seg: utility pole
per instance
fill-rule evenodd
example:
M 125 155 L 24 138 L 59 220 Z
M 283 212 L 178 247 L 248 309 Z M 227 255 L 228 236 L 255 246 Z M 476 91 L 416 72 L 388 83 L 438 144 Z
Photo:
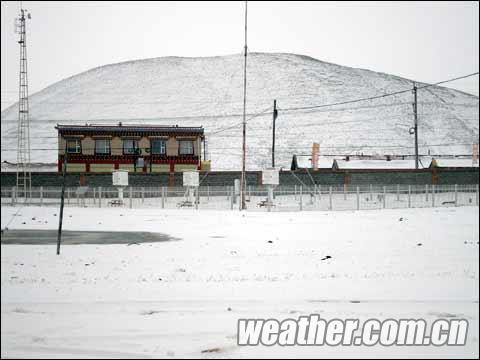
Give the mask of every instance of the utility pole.
M 21 7 L 19 17 L 15 19 L 15 32 L 19 34 L 20 38 L 18 42 L 20 46 L 20 60 L 19 83 L 19 98 L 18 107 L 19 109 L 17 135 L 17 157 L 16 184 L 17 190 L 23 191 L 25 202 L 31 195 L 31 180 L 30 157 L 30 135 L 29 112 L 28 89 L 27 62 L 26 37 L 26 18 L 31 19 L 30 13 Z
M 247 79 L 246 80 L 247 57 L 247 1 L 245 1 L 245 34 L 244 57 L 244 90 L 243 113 L 243 133 L 242 156 L 242 171 L 240 185 L 240 195 L 241 199 L 240 204 L 240 210 L 245 210 L 246 208 L 245 190 L 246 184 L 245 164 L 246 162 L 246 91 Z
M 60 253 L 60 248 L 62 229 L 63 220 L 64 198 L 65 188 L 66 178 L 67 156 L 67 147 L 66 147 L 64 156 L 63 169 L 63 179 L 62 184 L 61 199 L 60 210 L 59 221 L 59 225 L 57 237 L 57 255 L 61 254 Z
M 415 81 L 413 84 L 414 104 L 413 102 L 414 118 L 414 126 L 415 146 L 415 169 L 417 169 L 417 171 L 419 167 L 418 146 L 418 128 L 417 107 L 417 87 Z
M 278 115 L 278 112 L 276 106 L 276 100 L 274 100 L 273 120 L 273 124 L 272 128 L 273 132 L 272 147 L 272 168 L 275 168 L 275 121 Z

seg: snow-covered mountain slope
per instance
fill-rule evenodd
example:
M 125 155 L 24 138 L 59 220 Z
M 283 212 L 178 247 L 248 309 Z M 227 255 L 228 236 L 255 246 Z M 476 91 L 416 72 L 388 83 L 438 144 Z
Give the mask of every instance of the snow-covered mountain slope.
M 101 123 L 148 124 L 187 125 L 204 126 L 208 144 L 207 154 L 212 161 L 212 169 L 240 169 L 241 151 L 243 91 L 243 55 L 231 55 L 218 57 L 194 58 L 167 57 L 132 61 L 99 67 L 56 83 L 30 96 L 32 162 L 55 163 L 57 142 L 54 126 L 58 123 L 68 124 Z M 248 59 L 247 114 L 247 169 L 259 169 L 271 164 L 272 112 L 274 98 L 280 110 L 276 123 L 276 162 L 278 166 L 289 167 L 293 154 L 309 154 L 312 142 L 320 142 L 320 154 L 413 154 L 413 139 L 408 130 L 413 124 L 413 94 L 409 92 L 369 101 L 310 110 L 286 111 L 281 109 L 333 103 L 379 95 L 412 88 L 412 81 L 391 75 L 341 66 L 294 54 L 250 53 Z M 419 136 L 420 154 L 471 154 L 471 143 L 478 142 L 479 126 L 479 97 L 442 87 L 434 86 L 418 91 Z M 2 161 L 16 161 L 17 104 L 1 112 Z M 262 115 L 252 118 L 253 115 L 263 111 Z

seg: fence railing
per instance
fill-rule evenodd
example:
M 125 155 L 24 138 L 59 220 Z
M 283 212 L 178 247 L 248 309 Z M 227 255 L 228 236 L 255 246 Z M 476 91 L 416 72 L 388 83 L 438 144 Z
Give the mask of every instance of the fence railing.
M 264 186 L 246 186 L 246 205 L 248 210 L 265 211 L 349 210 L 382 209 L 458 206 L 479 205 L 479 184 L 470 185 L 400 185 L 324 186 L 278 186 L 273 191 L 273 202 L 267 201 L 268 188 Z M 189 190 L 183 187 L 123 187 L 123 197 L 119 193 L 119 189 L 115 187 L 66 187 L 65 192 L 65 206 L 89 207 L 163 208 L 168 209 L 180 209 L 187 208 L 200 209 L 233 210 L 239 208 L 239 195 L 232 186 L 205 186 Z M 1 205 L 60 206 L 61 187 L 34 187 L 25 193 L 22 188 L 10 187 L 1 187 Z

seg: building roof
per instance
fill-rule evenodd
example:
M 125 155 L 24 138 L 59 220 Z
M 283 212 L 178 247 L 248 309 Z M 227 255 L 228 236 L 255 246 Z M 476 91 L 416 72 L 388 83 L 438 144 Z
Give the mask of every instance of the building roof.
M 154 125 L 124 125 L 120 123 L 119 125 L 65 125 L 57 124 L 56 128 L 59 133 L 77 134 L 94 133 L 131 133 L 154 134 L 162 135 L 163 134 L 187 134 L 203 135 L 204 131 L 203 127 L 184 127 L 176 126 Z
M 435 168 L 436 167 L 444 168 L 449 167 L 479 167 L 478 160 L 476 164 L 473 164 L 472 158 L 435 158 Z M 433 168 L 434 164 L 431 164 Z

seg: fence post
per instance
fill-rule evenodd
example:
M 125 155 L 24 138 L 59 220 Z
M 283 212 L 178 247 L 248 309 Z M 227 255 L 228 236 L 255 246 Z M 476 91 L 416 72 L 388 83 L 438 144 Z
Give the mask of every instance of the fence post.
M 386 206 L 386 186 L 383 186 L 383 207 L 385 210 Z
M 479 203 L 479 184 L 476 184 L 476 204 L 478 207 Z
M 211 200 L 210 199 L 210 196 L 209 187 L 207 184 L 207 201 Z
M 79 192 L 77 187 L 76 196 L 76 201 L 78 207 L 80 203 L 79 202 Z
M 102 187 L 100 186 L 98 190 L 98 207 L 101 208 L 102 198 Z
M 199 193 L 200 193 L 199 191 L 199 187 L 196 187 L 195 191 L 196 191 L 195 207 L 196 210 L 198 210 L 198 206 L 200 198 Z
M 360 208 L 360 204 L 359 197 L 360 199 L 359 192 L 359 186 L 357 186 L 356 189 L 356 194 L 357 210 L 361 209 Z
M 323 185 L 319 184 L 318 187 L 319 202 L 320 200 L 321 202 L 321 186 Z
M 70 188 L 67 188 L 66 191 L 67 204 L 69 205 L 70 203 Z
M 458 187 L 456 183 L 454 186 L 455 202 L 455 206 L 458 206 Z
M 347 200 L 347 192 L 346 188 L 347 190 L 347 186 L 348 185 L 344 184 L 343 189 L 344 196 L 344 200 Z
M 373 199 L 373 187 L 371 183 L 370 185 L 370 201 L 374 200 Z
M 300 196 L 299 203 L 300 211 L 304 210 L 303 209 L 303 201 L 302 186 L 300 186 L 299 194 Z M 295 194 L 296 192 L 296 184 L 295 186 Z
M 132 192 L 132 188 L 130 185 L 129 190 L 129 207 L 132 208 L 133 206 Z
M 161 202 L 162 210 L 165 206 L 165 187 L 161 187 Z
M 412 207 L 411 206 L 411 185 L 409 185 L 408 188 L 408 208 Z
M 13 207 L 15 205 L 16 195 L 16 187 L 14 186 L 12 186 L 12 192 L 11 203 Z
M 141 190 L 142 203 L 144 203 L 145 188 L 146 187 L 142 187 Z
M 432 192 L 431 196 L 432 200 L 432 207 L 435 207 L 435 186 L 433 183 L 432 187 L 432 191 L 430 192 Z
M 333 209 L 332 204 L 332 186 L 329 186 L 329 210 L 332 210 Z
M 233 186 L 229 187 L 231 188 L 230 193 L 230 200 L 231 210 L 235 209 L 234 208 L 234 188 Z
M 425 201 L 428 202 L 428 184 L 426 184 L 425 187 Z
M 43 186 L 40 186 L 40 205 L 43 206 Z
M 397 201 L 400 201 L 400 186 L 401 185 L 397 184 Z

